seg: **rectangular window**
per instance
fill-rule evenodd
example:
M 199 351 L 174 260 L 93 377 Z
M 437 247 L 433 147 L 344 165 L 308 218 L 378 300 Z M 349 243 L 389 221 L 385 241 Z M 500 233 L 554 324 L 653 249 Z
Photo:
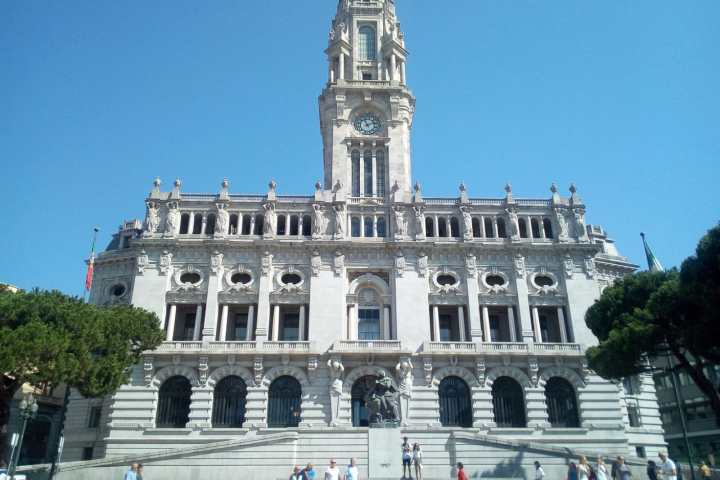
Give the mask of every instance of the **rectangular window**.
M 82 456 L 82 460 L 86 461 L 88 460 L 92 460 L 93 458 L 93 447 L 84 447 L 83 449 Z
M 299 313 L 284 313 L 282 321 L 282 326 L 279 337 L 281 341 L 299 341 Z
M 373 80 L 372 73 L 368 72 L 363 72 L 362 75 L 362 80 Z
M 445 342 L 455 342 L 459 341 L 459 333 L 457 323 L 454 315 L 449 314 L 445 313 L 439 313 L 440 341 Z
M 358 311 L 358 339 L 367 341 L 372 340 L 377 340 L 381 339 L 380 318 L 380 310 L 377 308 L 360 308 Z
M 627 411 L 629 419 L 629 427 L 640 427 L 641 425 L 639 413 L 637 406 L 628 406 Z
M 646 451 L 644 446 L 636 446 L 636 453 L 637 457 L 642 458 L 646 458 Z
M 228 333 L 228 341 L 245 341 L 247 337 L 248 313 L 237 313 L 234 318 L 230 329 Z
M 99 428 L 100 422 L 102 411 L 102 406 L 92 406 L 90 409 L 88 421 L 88 428 Z
M 186 313 L 184 317 L 183 326 L 181 333 L 182 338 L 178 339 L 180 341 L 192 341 L 194 337 L 195 317 L 195 313 Z

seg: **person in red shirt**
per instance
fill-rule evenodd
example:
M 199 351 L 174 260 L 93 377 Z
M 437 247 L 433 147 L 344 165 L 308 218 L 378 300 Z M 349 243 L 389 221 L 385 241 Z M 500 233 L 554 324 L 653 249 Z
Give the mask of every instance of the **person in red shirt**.
M 457 466 L 458 470 L 457 475 L 457 479 L 460 480 L 468 480 L 468 478 L 466 474 L 465 475 L 464 467 L 462 463 L 458 463 Z

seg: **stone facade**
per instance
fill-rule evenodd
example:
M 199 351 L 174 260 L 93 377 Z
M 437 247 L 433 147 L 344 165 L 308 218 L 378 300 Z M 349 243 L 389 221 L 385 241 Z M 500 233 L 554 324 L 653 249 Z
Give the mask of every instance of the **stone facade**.
M 450 198 L 427 198 L 411 179 L 410 136 L 416 100 L 406 85 L 405 66 L 407 55 L 393 0 L 341 0 L 328 37 L 329 78 L 320 98 L 320 123 L 324 146 L 324 179 L 310 196 L 283 196 L 273 181 L 264 195 L 233 195 L 226 179 L 216 194 L 186 194 L 179 179 L 165 192 L 158 178 L 147 200 L 146 221 L 127 221 L 106 251 L 96 258 L 92 303 L 130 303 L 158 314 L 168 340 L 133 369 L 130 382 L 104 401 L 72 398 L 64 459 L 78 460 L 91 449 L 95 458 L 129 455 L 139 458 L 163 451 L 188 449 L 182 460 L 167 455 L 164 465 L 197 465 L 191 453 L 224 441 L 243 448 L 231 456 L 236 467 L 257 465 L 257 457 L 288 442 L 295 456 L 280 453 L 277 462 L 324 462 L 324 456 L 308 448 L 316 437 L 336 439 L 326 453 L 368 457 L 352 386 L 382 370 L 393 379 L 400 395 L 403 430 L 429 446 L 433 474 L 444 477 L 453 461 L 464 461 L 480 472 L 518 454 L 512 445 L 532 444 L 559 460 L 558 446 L 595 454 L 655 454 L 664 444 L 652 381 L 642 381 L 642 398 L 627 399 L 622 386 L 603 380 L 587 369 L 583 350 L 597 341 L 584 323 L 584 313 L 609 283 L 637 268 L 620 255 L 602 228 L 585 224 L 586 207 L 573 185 L 564 197 L 553 184 L 548 199 L 516 199 L 509 184 L 501 198 L 472 198 L 465 184 Z M 219 429 L 213 417 L 217 384 L 230 375 L 241 379 L 247 390 L 243 424 Z M 272 428 L 269 393 L 274 380 L 288 376 L 297 380 L 302 390 L 297 422 L 293 428 Z M 180 376 L 192 385 L 186 424 L 169 428 L 157 424 L 160 389 L 167 380 Z M 567 426 L 550 414 L 546 394 L 557 377 L 572 388 L 578 423 Z M 469 391 L 469 424 L 459 424 L 461 416 L 449 412 L 442 382 L 448 378 Z M 509 424 L 493 388 L 510 383 L 519 387 L 521 425 Z M 103 406 L 100 429 L 86 429 L 90 403 Z M 638 401 L 642 427 L 628 427 L 626 403 Z M 293 433 L 275 446 L 259 445 L 256 436 Z M 466 450 L 451 452 L 445 446 L 458 440 Z M 485 461 L 490 443 L 500 457 Z M 272 465 L 282 477 L 288 465 Z

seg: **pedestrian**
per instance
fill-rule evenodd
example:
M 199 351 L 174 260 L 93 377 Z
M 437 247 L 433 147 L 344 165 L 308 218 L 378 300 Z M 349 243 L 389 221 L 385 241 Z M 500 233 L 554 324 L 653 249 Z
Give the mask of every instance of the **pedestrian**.
M 657 471 L 657 466 L 655 462 L 651 460 L 648 460 L 647 465 L 646 471 L 648 479 L 651 480 L 658 480 Z
M 567 480 L 578 480 L 578 475 L 577 466 L 574 462 L 570 462 L 569 464 L 567 476 Z
M 625 465 L 625 460 L 623 456 L 617 456 L 617 476 L 618 480 L 630 480 L 632 477 L 632 473 L 630 468 L 626 463 Z
M 308 463 L 306 467 L 303 471 L 302 474 L 303 480 L 315 480 L 316 476 L 316 473 L 314 469 L 314 465 L 312 463 Z
M 143 465 L 139 463 L 137 469 L 136 476 L 137 480 L 143 480 Z
M 402 478 L 412 478 L 411 464 L 412 462 L 412 447 L 408 441 L 408 437 L 403 437 L 402 451 L 403 473 Z M 406 474 L 406 468 L 407 470 L 407 477 Z
M 327 480 L 340 480 L 340 471 L 335 460 L 336 459 L 330 459 L 329 466 L 325 472 L 324 479 Z
M 660 451 L 659 455 L 658 455 L 661 461 L 659 467 L 663 475 L 664 480 L 677 480 L 678 474 L 678 469 L 676 465 L 672 460 L 668 458 L 666 453 Z
M 130 466 L 129 470 L 125 473 L 124 480 L 138 480 L 137 475 L 138 463 L 132 463 Z
M 579 462 L 577 466 L 577 474 L 578 480 L 589 480 L 590 475 L 592 470 L 587 461 L 586 456 L 582 455 L 579 458 Z
M 359 480 L 359 470 L 358 470 L 356 458 L 351 458 L 349 464 L 346 468 L 345 480 Z
M 605 466 L 604 460 L 602 456 L 598 456 L 596 470 L 596 476 L 597 480 L 608 480 L 608 472 L 606 464 Z
M 701 461 L 699 468 L 700 476 L 702 480 L 711 479 L 712 475 L 712 473 L 708 465 L 703 461 Z
M 423 480 L 423 453 L 421 447 L 419 443 L 414 443 L 413 448 L 413 462 L 415 470 L 416 478 L 418 480 Z
M 293 469 L 293 471 L 289 478 L 289 480 L 301 480 L 302 478 L 302 471 L 301 466 L 296 464 Z
M 545 473 L 539 461 L 534 461 L 535 470 L 536 468 L 535 473 L 534 480 L 541 480 L 545 477 Z
M 468 480 L 468 478 L 464 470 L 464 465 L 460 461 L 457 465 L 458 472 L 457 473 L 457 480 Z

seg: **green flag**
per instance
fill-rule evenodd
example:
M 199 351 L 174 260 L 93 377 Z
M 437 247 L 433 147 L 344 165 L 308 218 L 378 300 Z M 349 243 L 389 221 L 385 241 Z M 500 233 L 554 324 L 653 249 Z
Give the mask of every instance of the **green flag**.
M 649 271 L 654 272 L 664 272 L 665 270 L 664 268 L 652 251 L 646 240 L 644 232 L 639 235 L 641 235 L 648 265 Z

